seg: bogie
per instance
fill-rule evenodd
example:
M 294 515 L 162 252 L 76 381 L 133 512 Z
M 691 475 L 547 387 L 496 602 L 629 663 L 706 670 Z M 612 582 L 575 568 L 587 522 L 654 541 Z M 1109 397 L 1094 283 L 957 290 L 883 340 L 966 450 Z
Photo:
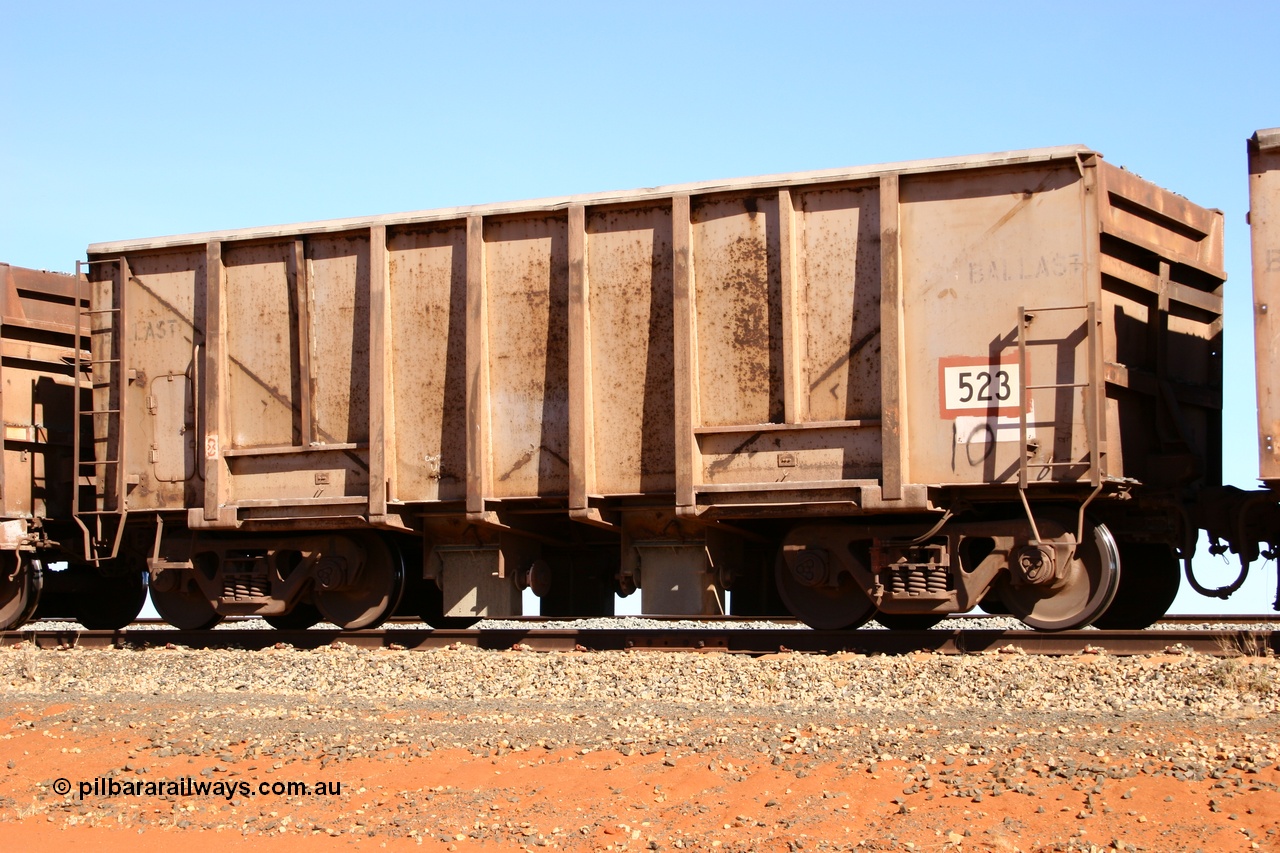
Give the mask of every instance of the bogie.
M 1114 541 L 1105 525 L 1084 517 L 1084 539 L 1077 543 L 1078 514 L 1056 507 L 1036 507 L 1033 524 L 1025 515 L 951 521 L 935 527 L 844 524 L 801 525 L 792 529 L 785 538 L 777 569 L 779 589 L 793 614 L 815 628 L 832 629 L 855 627 L 873 617 L 890 629 L 921 630 L 932 627 L 947 614 L 966 612 L 995 597 L 1009 614 L 1038 630 L 1064 630 L 1088 625 L 1110 607 L 1120 581 L 1120 562 Z
M 259 539 L 205 537 L 171 547 L 167 557 L 151 559 L 151 598 L 161 616 L 178 627 L 191 630 L 211 627 L 226 616 L 261 616 L 279 628 L 307 628 L 323 619 L 348 629 L 375 627 L 395 613 L 405 589 L 405 565 L 394 544 L 373 532 L 302 537 Z

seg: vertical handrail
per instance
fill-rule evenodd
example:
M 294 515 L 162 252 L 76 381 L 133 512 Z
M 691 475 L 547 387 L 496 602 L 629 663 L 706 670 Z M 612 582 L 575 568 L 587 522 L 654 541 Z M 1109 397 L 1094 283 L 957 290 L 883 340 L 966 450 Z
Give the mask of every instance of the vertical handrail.
M 115 512 L 119 514 L 115 533 L 112 537 L 110 553 L 107 559 L 115 559 L 118 555 L 128 512 L 126 463 L 127 437 L 125 410 L 125 397 L 127 388 L 128 338 L 123 332 L 127 291 L 132 274 L 127 258 L 121 254 L 118 263 L 118 285 L 114 290 L 111 306 L 106 314 L 109 318 L 115 358 L 109 383 L 108 397 L 107 432 L 110 436 L 113 420 L 117 442 L 115 461 Z M 111 401 L 112 390 L 115 397 L 114 406 Z
M 81 271 L 87 264 L 77 259 L 76 265 L 75 300 L 75 315 L 73 406 L 73 437 L 72 458 L 73 466 L 72 499 L 72 517 L 83 533 L 83 555 L 87 561 L 93 559 L 90 531 L 81 518 L 80 492 L 83 463 L 81 458 L 82 440 L 82 421 L 84 414 L 82 404 L 83 379 L 82 334 L 84 310 L 83 287 L 88 277 Z
M 127 342 L 121 334 L 121 322 L 109 320 L 113 352 L 103 359 L 94 359 L 93 323 L 84 319 L 101 314 L 123 316 L 125 295 L 130 272 L 127 260 L 123 257 L 93 261 L 77 261 L 75 291 L 76 311 L 75 332 L 73 422 L 73 477 L 72 516 L 82 532 L 84 559 L 95 564 L 117 557 L 128 513 L 126 500 L 127 480 L 125 467 L 126 430 L 124 412 L 126 384 Z M 112 288 L 111 308 L 94 308 L 92 284 L 83 271 L 94 263 L 116 263 L 120 286 Z M 106 386 L 107 406 L 101 409 L 96 406 L 96 382 L 89 381 L 90 407 L 86 411 L 82 402 L 86 367 L 92 376 L 98 364 L 108 365 Z M 84 509 L 80 496 L 82 473 L 86 465 L 92 466 L 96 501 L 102 498 L 92 511 Z M 93 419 L 94 452 L 92 461 L 81 460 L 81 444 L 84 439 L 83 420 L 86 415 Z M 109 555 L 103 556 L 98 549 L 103 543 L 103 515 L 118 515 Z M 106 467 L 115 465 L 115 491 L 117 503 L 115 509 L 106 509 L 106 494 L 97 488 L 107 482 Z M 99 458 L 97 447 L 98 432 L 96 419 L 99 414 L 107 417 L 105 458 Z M 90 339 L 89 360 L 83 357 L 80 339 L 87 332 Z M 93 515 L 97 537 L 84 521 L 84 515 Z M 114 432 L 117 451 L 112 459 L 110 439 Z M 84 287 L 90 285 L 87 301 Z
M 75 302 L 76 316 L 74 331 L 74 362 L 73 419 L 73 472 L 72 515 L 78 518 L 80 506 L 79 493 L 79 483 L 81 472 L 80 448 L 82 407 L 81 402 L 81 385 L 82 355 L 81 344 L 83 279 L 82 274 L 83 261 L 76 260 Z
M 1027 381 L 1028 374 L 1026 344 L 1026 308 L 1020 305 L 1018 309 L 1017 321 L 1018 339 L 1019 393 L 1019 489 L 1024 491 L 1028 486 L 1028 439 L 1027 408 L 1029 403 Z
M 1099 362 L 1097 306 L 1096 302 L 1090 301 L 1087 305 L 1087 325 L 1086 334 L 1088 358 L 1088 397 L 1090 410 L 1089 424 L 1090 478 L 1091 485 L 1098 489 L 1102 484 L 1100 437 L 1102 427 L 1103 403 L 1097 372 Z
M 127 502 L 126 454 L 127 446 L 126 426 L 127 420 L 124 415 L 127 380 L 127 335 L 122 334 L 125 314 L 126 294 L 131 276 L 131 270 L 126 257 L 122 255 L 119 260 L 119 283 L 112 301 L 116 314 L 111 315 L 111 334 L 117 360 L 113 367 L 112 384 L 115 395 L 115 404 L 108 407 L 116 410 L 113 415 L 108 415 L 110 432 L 110 420 L 114 419 L 117 439 L 116 466 L 116 508 L 123 516 L 126 510 Z M 118 535 L 111 551 L 114 559 L 119 546 Z

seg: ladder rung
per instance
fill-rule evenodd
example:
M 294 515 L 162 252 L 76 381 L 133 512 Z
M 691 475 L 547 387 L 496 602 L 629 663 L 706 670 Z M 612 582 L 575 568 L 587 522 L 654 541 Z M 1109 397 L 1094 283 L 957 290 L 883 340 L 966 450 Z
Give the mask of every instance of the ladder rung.
M 1019 375 L 1020 389 L 1024 407 L 1019 411 L 1019 442 L 1022 453 L 1019 459 L 1019 487 L 1024 490 L 1030 485 L 1028 473 L 1032 468 L 1043 471 L 1063 468 L 1086 469 L 1092 481 L 1098 481 L 1101 456 L 1096 432 L 1100 392 L 1094 370 L 1098 352 L 1096 303 L 1089 302 L 1082 305 L 1035 308 L 1019 306 L 1017 324 L 1018 361 L 1022 368 Z M 1029 460 L 1028 414 L 1024 406 L 1030 392 L 1037 390 L 1061 390 L 1082 388 L 1082 399 L 1087 415 L 1093 405 L 1094 429 L 1089 432 L 1087 439 L 1089 451 L 1088 458 L 1080 461 L 1033 462 Z M 1040 384 L 1027 384 L 1029 368 L 1027 348 L 1035 342 L 1028 339 L 1028 322 L 1037 313 L 1049 311 L 1078 311 L 1085 311 L 1085 341 L 1088 370 L 1088 380 L 1083 382 Z M 1025 509 L 1030 517 L 1031 511 L 1028 505 Z
M 116 448 L 122 457 L 74 461 L 73 471 L 78 487 L 73 493 L 73 510 L 78 518 L 93 519 L 87 527 L 82 521 L 79 526 L 84 530 L 86 555 L 96 564 L 102 558 L 115 555 L 128 511 L 127 506 L 121 505 L 114 509 L 81 509 L 80 489 L 93 489 L 93 498 L 82 502 L 90 506 L 103 507 L 111 492 L 133 478 L 125 476 L 123 461 L 126 450 L 123 441 Z M 76 364 L 75 427 L 77 436 L 82 436 L 100 452 L 111 448 L 103 446 L 109 439 L 98 434 L 96 429 L 87 430 L 80 418 L 105 416 L 111 430 L 122 440 L 126 431 L 123 419 L 124 358 L 94 358 L 90 351 L 83 360 L 77 352 Z M 118 305 L 104 308 L 92 308 L 92 287 L 88 294 L 83 287 L 76 287 L 76 332 L 100 341 L 102 335 L 120 336 L 125 299 L 122 291 L 117 292 Z M 83 390 L 92 390 L 95 401 L 100 390 L 112 392 L 104 399 L 109 403 L 110 397 L 119 396 L 116 407 L 83 410 L 80 404 Z M 117 260 L 123 276 L 129 271 L 127 262 L 123 257 Z M 109 528 L 111 518 L 118 519 L 118 526 L 113 534 Z M 123 357 L 124 343 L 119 349 Z M 105 315 L 108 319 L 95 319 Z

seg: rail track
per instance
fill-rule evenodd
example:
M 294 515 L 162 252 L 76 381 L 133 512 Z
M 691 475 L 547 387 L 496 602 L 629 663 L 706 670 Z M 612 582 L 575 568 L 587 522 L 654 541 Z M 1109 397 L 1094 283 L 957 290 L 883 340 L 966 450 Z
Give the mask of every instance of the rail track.
M 319 627 L 303 630 L 244 628 L 192 631 L 142 625 L 116 631 L 79 630 L 72 628 L 33 629 L 0 633 L 0 645 L 9 646 L 24 642 L 46 649 L 95 648 L 168 648 L 261 650 L 279 648 L 313 649 L 340 644 L 367 649 L 424 650 L 463 646 L 492 650 L 545 651 L 690 651 L 764 655 L 784 652 L 882 654 L 934 653 L 969 654 L 997 652 L 1064 656 L 1096 651 L 1119 656 L 1192 652 L 1223 656 L 1280 654 L 1280 617 L 1205 617 L 1170 617 L 1162 628 L 1143 631 L 1084 630 L 1054 633 L 981 627 L 901 631 L 877 630 L 827 631 L 787 628 L 743 629 L 731 619 L 701 627 L 566 627 L 563 621 L 523 620 L 519 627 L 449 630 L 393 625 L 374 630 L 348 631 Z M 1170 626 L 1194 622 L 1242 627 L 1184 628 Z

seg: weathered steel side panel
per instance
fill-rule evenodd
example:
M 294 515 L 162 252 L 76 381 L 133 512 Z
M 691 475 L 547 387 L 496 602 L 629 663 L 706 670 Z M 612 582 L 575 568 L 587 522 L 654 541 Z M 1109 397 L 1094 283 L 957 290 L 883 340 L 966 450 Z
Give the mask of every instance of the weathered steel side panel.
M 860 186 L 817 189 L 795 193 L 798 225 L 798 270 L 805 387 L 803 397 L 808 402 L 801 421 L 839 421 L 880 418 L 881 395 L 879 204 L 877 186 Z
M 1084 304 L 1098 297 L 1086 263 L 1091 236 L 1083 226 L 1084 193 L 1080 172 L 1074 161 L 1029 168 L 903 177 L 901 184 L 901 231 L 906 387 L 906 417 L 911 483 L 986 483 L 1015 481 L 1019 473 L 1018 376 L 1008 362 L 1017 358 L 1019 305 L 1029 309 L 1080 306 L 1080 310 L 1038 313 L 1027 331 L 1034 344 L 1028 347 L 1028 384 L 1077 382 L 1088 374 Z M 1035 461 L 1084 461 L 1089 456 L 1081 388 L 1034 391 L 1026 403 L 1036 442 Z M 1078 466 L 1045 469 L 1045 479 L 1076 480 L 1084 473 Z
M 673 492 L 675 485 L 672 265 L 673 257 L 670 208 L 657 205 L 645 205 L 633 208 L 606 208 L 586 215 L 586 248 L 593 440 L 594 492 L 602 494 L 648 494 Z
M 401 501 L 463 500 L 466 495 L 466 437 L 465 380 L 466 364 L 466 227 L 461 221 L 434 228 L 421 227 L 392 231 L 389 235 L 392 338 L 392 381 L 398 450 L 392 496 Z
M 699 405 L 702 426 L 779 423 L 784 421 L 782 345 L 781 282 L 777 197 L 751 194 L 695 198 L 692 203 L 694 294 L 697 318 L 697 350 Z
M 77 294 L 77 281 L 73 275 L 11 266 L 0 262 L 0 281 L 3 287 L 3 321 L 6 326 L 16 326 L 24 329 L 46 331 L 61 335 L 73 335 L 76 318 L 75 301 Z
M 79 288 L 75 277 L 0 264 L 0 318 L 3 365 L 0 369 L 0 398 L 3 404 L 3 460 L 0 466 L 0 508 L 4 519 L 63 518 L 69 517 L 72 475 L 72 415 L 73 393 L 71 361 L 75 356 L 75 302 Z M 16 545 L 16 537 L 7 537 L 6 546 Z
M 308 239 L 308 263 L 312 298 L 308 307 L 312 323 L 311 360 L 314 376 L 315 441 L 326 444 L 367 443 L 369 435 L 369 239 L 367 231 L 350 234 L 316 236 Z
M 60 478 L 70 476 L 70 458 L 69 413 L 60 406 L 58 386 L 52 377 L 19 359 L 3 368 L 3 401 L 4 413 L 3 436 L 3 518 L 11 519 L 47 516 L 49 487 L 61 488 Z M 11 359 L 17 348 L 8 340 L 4 340 L 4 354 Z M 51 451 L 61 451 L 62 463 L 60 467 Z M 70 394 L 65 394 L 65 404 L 70 405 Z
M 1258 131 L 1249 142 L 1250 223 L 1251 227 L 1255 325 L 1255 347 L 1257 382 L 1260 476 L 1268 485 L 1280 485 L 1280 323 L 1275 319 L 1280 309 L 1280 128 Z
M 699 463 L 695 487 L 722 488 L 737 485 L 875 480 L 881 473 L 880 233 L 878 184 L 779 188 L 768 194 L 713 194 L 693 205 L 694 269 L 698 367 L 697 384 L 700 420 L 695 424 Z
M 1201 207 L 1176 194 L 1148 182 L 1125 170 L 1106 163 L 1099 163 L 1099 229 L 1103 233 L 1160 256 L 1212 275 L 1220 275 L 1223 252 L 1222 212 Z
M 367 496 L 369 479 L 367 452 L 342 451 L 316 447 L 305 453 L 230 456 L 227 461 L 232 481 L 235 502 L 247 504 L 251 502 L 273 507 L 280 503 L 341 503 L 340 498 Z
M 567 219 L 563 216 L 498 218 L 485 222 L 485 263 L 488 327 L 490 410 L 493 423 L 491 446 L 493 496 L 498 498 L 569 494 L 568 335 L 568 282 Z
M 228 392 L 237 403 L 229 409 L 230 445 L 234 448 L 288 447 L 300 439 L 296 308 L 292 306 L 289 264 L 292 241 L 285 243 L 230 245 L 224 246 L 227 345 L 230 355 Z
M 1206 210 L 1104 162 L 1097 164 L 1098 182 L 1103 356 L 1107 396 L 1107 454 L 1111 469 L 1151 485 L 1164 486 L 1198 480 L 1206 486 L 1220 483 L 1222 380 L 1222 217 L 1219 212 Z
M 771 484 L 777 482 L 819 482 L 876 480 L 881 464 L 874 454 L 880 445 L 878 429 L 845 425 L 826 428 L 792 429 L 722 432 L 709 428 L 699 429 L 699 444 L 703 460 L 702 480 L 703 484 Z
M 196 356 L 204 337 L 204 290 L 198 286 L 204 275 L 205 254 L 203 245 L 196 251 L 175 251 L 139 254 L 128 258 L 129 275 L 125 296 L 128 318 L 125 330 L 129 360 L 126 365 L 125 408 L 131 415 L 124 458 L 126 478 L 137 481 L 128 491 L 129 509 L 180 509 L 197 494 L 192 490 L 197 461 Z M 95 273 L 119 287 L 117 265 L 95 265 Z M 116 365 L 102 364 L 94 365 L 94 380 L 99 389 Z M 94 336 L 94 346 L 109 338 L 101 328 Z

